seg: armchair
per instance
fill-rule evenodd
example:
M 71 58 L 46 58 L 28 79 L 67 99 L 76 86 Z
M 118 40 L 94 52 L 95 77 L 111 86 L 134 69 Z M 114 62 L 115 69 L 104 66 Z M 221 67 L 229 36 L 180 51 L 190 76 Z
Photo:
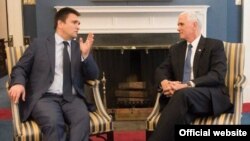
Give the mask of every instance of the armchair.
M 97 111 L 93 112 L 89 112 L 90 118 L 90 134 L 92 135 L 107 134 L 107 141 L 113 141 L 113 122 L 111 116 L 108 115 L 104 107 L 100 96 L 99 89 L 99 81 L 97 80 L 89 80 L 87 83 L 89 86 L 93 95 L 93 98 L 97 108 Z M 13 125 L 13 140 L 18 141 L 38 141 L 42 140 L 42 134 L 38 126 L 35 121 L 30 120 L 23 122 L 21 122 L 19 113 L 19 109 L 18 105 L 13 102 L 11 102 L 12 117 Z M 27 47 L 28 46 L 23 46 L 21 47 L 7 47 L 6 49 L 7 57 L 7 61 L 8 75 L 10 75 L 12 67 L 16 64 L 18 60 L 22 55 Z
M 225 53 L 226 53 L 227 58 L 227 62 L 228 68 L 225 80 L 226 86 L 227 86 L 230 97 L 230 101 L 234 104 L 234 112 L 232 113 L 224 113 L 219 116 L 215 117 L 212 116 L 200 118 L 195 119 L 192 123 L 194 125 L 220 125 L 222 124 L 227 125 L 240 124 L 241 122 L 242 103 L 243 97 L 243 89 L 246 79 L 246 78 L 243 73 L 244 69 L 244 58 L 245 54 L 244 45 L 241 43 L 234 43 L 224 42 Z M 159 102 L 160 93 L 158 93 L 154 107 L 150 115 L 147 117 L 146 122 L 146 137 L 147 139 L 154 130 L 161 114 L 159 111 L 160 107 Z

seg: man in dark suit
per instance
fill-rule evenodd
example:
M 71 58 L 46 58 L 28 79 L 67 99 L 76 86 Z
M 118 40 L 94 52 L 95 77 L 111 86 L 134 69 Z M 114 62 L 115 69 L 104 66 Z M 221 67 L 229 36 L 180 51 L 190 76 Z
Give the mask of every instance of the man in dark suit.
M 98 77 L 99 71 L 97 66 L 90 52 L 94 39 L 92 33 L 89 33 L 85 43 L 82 38 L 79 39 L 79 43 L 75 40 L 78 34 L 80 22 L 78 18 L 80 14 L 74 9 L 65 7 L 58 11 L 55 16 L 55 34 L 47 38 L 34 40 L 32 44 L 27 49 L 16 65 L 12 70 L 10 81 L 9 96 L 15 103 L 20 102 L 21 119 L 24 121 L 30 118 L 34 119 L 38 124 L 43 134 L 43 141 L 60 141 L 65 140 L 65 124 L 67 124 L 69 128 L 67 128 L 70 141 L 88 141 L 89 139 L 90 126 L 89 110 L 93 110 L 90 103 L 86 98 L 84 91 L 84 81 L 90 79 L 95 79 Z
M 156 70 L 156 82 L 160 87 L 162 91 L 162 94 L 160 98 L 161 111 L 161 115 L 156 128 L 149 140 L 150 141 L 174 141 L 174 129 L 176 124 L 190 124 L 197 116 L 205 116 L 212 115 L 216 116 L 230 109 L 232 105 L 230 102 L 228 94 L 225 87 L 225 76 L 227 69 L 226 58 L 222 41 L 216 40 L 217 39 L 204 38 L 201 34 L 201 24 L 194 12 L 182 12 L 178 18 L 178 29 L 180 38 L 184 40 L 172 46 L 166 59 Z

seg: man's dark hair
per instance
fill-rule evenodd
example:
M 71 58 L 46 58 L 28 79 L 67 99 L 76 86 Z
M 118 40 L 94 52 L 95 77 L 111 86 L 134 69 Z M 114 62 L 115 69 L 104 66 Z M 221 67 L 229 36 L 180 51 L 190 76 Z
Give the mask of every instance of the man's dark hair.
M 72 8 L 67 7 L 60 9 L 56 14 L 54 20 L 54 29 L 58 28 L 57 27 L 57 22 L 60 20 L 64 22 L 65 22 L 65 21 L 69 14 L 74 14 L 78 16 L 80 16 L 80 13 L 74 9 Z

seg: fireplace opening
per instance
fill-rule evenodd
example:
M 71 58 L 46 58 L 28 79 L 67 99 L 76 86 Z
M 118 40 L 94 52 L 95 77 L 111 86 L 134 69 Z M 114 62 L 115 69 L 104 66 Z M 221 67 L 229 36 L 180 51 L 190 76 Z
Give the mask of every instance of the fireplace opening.
M 134 34 L 128 33 L 130 34 L 95 34 L 95 41 L 93 47 L 93 52 L 95 60 L 96 60 L 100 70 L 100 81 L 102 78 L 102 74 L 104 71 L 106 81 L 105 85 L 106 89 L 106 94 L 107 108 L 111 109 L 148 108 L 152 108 L 154 104 L 156 96 L 157 90 L 154 81 L 154 73 L 156 68 L 165 58 L 168 52 L 168 48 L 173 44 L 179 40 L 178 33 L 160 33 Z M 101 87 L 100 88 L 101 95 L 103 93 Z

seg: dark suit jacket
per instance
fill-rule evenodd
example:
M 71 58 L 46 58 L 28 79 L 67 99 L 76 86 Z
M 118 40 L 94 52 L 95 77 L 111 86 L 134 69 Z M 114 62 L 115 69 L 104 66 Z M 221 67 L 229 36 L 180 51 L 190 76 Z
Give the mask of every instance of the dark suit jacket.
M 51 36 L 45 39 L 35 39 L 32 43 L 27 49 L 16 65 L 12 70 L 10 82 L 10 87 L 16 84 L 21 84 L 25 86 L 26 92 L 26 101 L 24 102 L 20 99 L 20 111 L 22 120 L 26 120 L 29 116 L 34 105 L 41 96 L 46 93 L 48 89 L 52 83 L 54 79 L 55 67 L 55 36 Z M 94 79 L 98 78 L 99 71 L 97 65 L 94 60 L 91 54 L 81 63 L 81 54 L 79 45 L 76 41 L 72 40 L 71 43 L 71 67 L 73 86 L 78 94 L 84 99 L 88 106 L 90 106 L 90 102 L 86 99 L 86 95 L 84 93 L 84 84 L 85 80 Z M 91 109 L 91 107 L 88 108 Z
M 216 40 L 217 39 L 204 38 L 202 35 L 201 37 L 196 50 L 193 65 L 194 80 L 191 80 L 195 83 L 195 87 L 209 87 L 211 95 L 214 115 L 217 115 L 232 106 L 229 101 L 229 98 L 225 97 L 225 95 L 228 95 L 225 85 L 225 77 L 227 69 L 226 57 L 222 41 Z M 186 54 L 187 42 L 185 41 L 181 41 L 170 48 L 168 56 L 164 62 L 156 69 L 156 74 L 155 76 L 156 80 L 156 84 L 158 84 L 164 79 L 172 80 L 177 81 L 182 81 L 183 75 L 185 55 Z

